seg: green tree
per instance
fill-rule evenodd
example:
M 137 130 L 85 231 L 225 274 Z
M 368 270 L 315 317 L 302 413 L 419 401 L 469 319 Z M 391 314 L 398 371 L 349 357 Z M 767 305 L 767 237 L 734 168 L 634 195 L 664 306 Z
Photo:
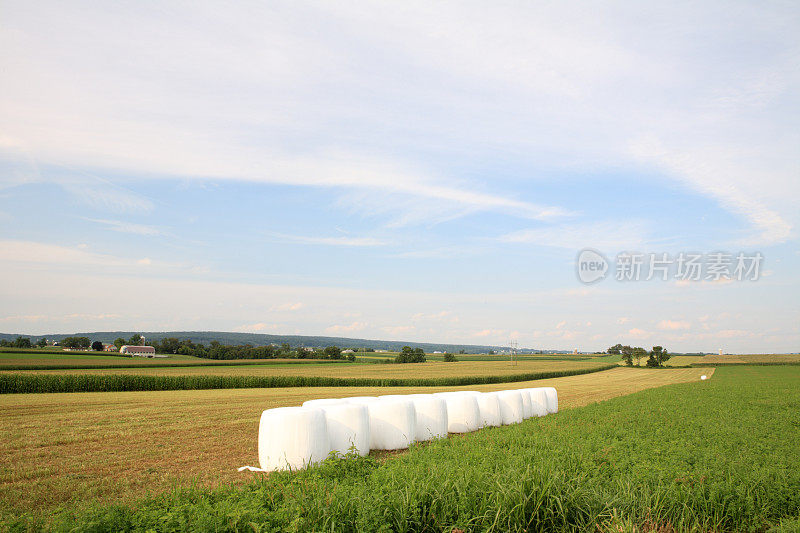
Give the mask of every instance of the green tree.
M 635 347 L 633 350 L 633 358 L 636 359 L 636 365 L 640 367 L 640 363 L 641 359 L 642 359 L 648 355 L 648 353 L 644 348 L 640 347 Z
M 32 348 L 32 344 L 30 340 L 30 338 L 18 336 L 14 342 L 14 347 L 17 348 Z
M 338 346 L 327 346 L 323 352 L 328 359 L 342 359 L 342 355 L 341 350 Z M 351 355 L 356 356 L 353 354 L 348 354 Z
M 40 348 L 44 348 L 47 344 L 47 339 L 45 338 L 40 338 L 36 343 L 36 345 Z
M 451 353 L 445 353 L 443 358 L 445 363 L 446 362 L 456 362 L 458 361 L 455 355 Z
M 618 355 L 622 353 L 622 349 L 623 347 L 620 343 L 608 348 L 607 353 L 613 355 Z
M 103 351 L 104 346 L 102 342 L 98 340 L 97 340 L 93 342 L 92 342 L 91 346 L 92 350 L 97 351 Z
M 126 344 L 126 340 L 120 337 L 115 340 L 114 340 L 113 344 L 119 349 L 124 345 Z
M 412 348 L 408 346 L 404 346 L 401 351 L 395 359 L 395 363 L 415 363 L 426 362 L 425 354 L 422 348 Z
M 627 345 L 621 347 L 619 351 L 621 352 L 622 358 L 625 362 L 627 366 L 633 366 L 633 348 Z
M 347 360 L 351 362 L 355 362 L 356 361 L 356 357 L 354 353 L 351 353 L 347 355 Z
M 87 337 L 67 337 L 62 340 L 61 345 L 66 348 L 73 349 L 81 349 L 85 350 L 89 348 L 91 343 L 90 339 Z
M 169 337 L 161 340 L 160 345 L 156 350 L 161 353 L 176 354 L 181 347 L 181 343 L 178 338 Z
M 662 367 L 666 361 L 670 359 L 670 354 L 663 347 L 659 346 L 653 346 L 653 349 L 649 353 L 649 357 L 646 364 L 649 367 Z
M 137 333 L 136 333 L 132 335 L 132 337 L 128 340 L 127 344 L 135 346 L 140 344 L 142 340 L 142 336 Z

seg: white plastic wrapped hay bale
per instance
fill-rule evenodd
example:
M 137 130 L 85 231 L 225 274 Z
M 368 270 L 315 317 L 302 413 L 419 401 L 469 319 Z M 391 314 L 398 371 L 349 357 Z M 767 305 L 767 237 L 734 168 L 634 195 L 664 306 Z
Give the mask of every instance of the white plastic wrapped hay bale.
M 305 407 L 319 408 L 332 405 L 339 405 L 347 402 L 343 399 L 329 399 L 314 399 L 306 401 L 301 406 Z
M 523 419 L 527 419 L 533 417 L 533 412 L 530 395 L 525 389 L 519 389 L 518 391 L 521 396 L 523 404 Z
M 494 427 L 502 425 L 502 416 L 500 403 L 496 393 L 494 392 L 489 392 L 485 393 L 480 393 L 475 396 L 478 403 L 480 414 L 482 427 Z
M 448 424 L 447 405 L 445 400 L 432 394 L 415 394 L 407 396 L 414 404 L 416 415 L 416 423 L 415 440 L 419 442 L 429 441 L 429 440 L 446 437 L 448 433 Z
M 258 448 L 259 460 L 262 469 L 269 471 L 275 470 L 296 469 L 324 460 L 331 451 L 325 415 L 321 409 L 300 407 L 284 407 L 264 411 L 260 419 Z
M 387 399 L 369 402 L 365 404 L 369 411 L 370 439 L 370 448 L 378 450 L 394 450 L 407 448 L 415 441 L 416 427 L 416 413 L 413 401 L 406 399 Z
M 500 406 L 502 424 L 507 425 L 519 423 L 523 420 L 523 404 L 522 395 L 519 391 L 513 390 L 508 390 L 504 391 L 499 391 L 496 393 Z
M 433 396 L 439 397 L 445 400 L 447 408 L 448 428 L 448 433 L 465 433 L 474 431 L 481 428 L 481 423 L 480 410 L 475 391 L 455 391 L 457 392 L 437 393 Z
M 552 387 L 546 387 L 544 388 L 548 403 L 547 407 L 549 413 L 558 413 L 558 398 L 556 389 Z
M 532 408 L 535 416 L 540 417 L 545 416 L 549 413 L 547 408 L 548 402 L 545 390 L 542 388 L 532 388 L 530 389 L 526 389 L 529 393 L 531 400 Z
M 370 450 L 370 419 L 368 407 L 364 404 L 341 402 L 337 404 L 323 405 L 319 408 L 324 411 L 326 420 L 331 450 L 343 455 L 350 452 L 351 447 L 355 446 L 356 452 L 361 456 L 366 456 Z
M 379 397 L 365 396 L 360 397 L 353 397 L 342 399 L 349 403 L 366 404 L 379 401 Z

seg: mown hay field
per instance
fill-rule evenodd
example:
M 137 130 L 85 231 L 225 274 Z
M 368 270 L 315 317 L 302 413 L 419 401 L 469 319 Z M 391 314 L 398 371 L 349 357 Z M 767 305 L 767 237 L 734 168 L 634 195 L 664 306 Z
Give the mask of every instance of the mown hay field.
M 300 404 L 307 399 L 364 395 L 397 394 L 465 389 L 461 387 L 367 388 L 336 388 L 245 389 L 147 392 L 0 395 L 0 440 L 5 444 L 0 450 L 0 511 L 9 516 L 27 512 L 42 516 L 57 508 L 78 508 L 93 501 L 106 502 L 133 501 L 148 492 L 156 494 L 177 486 L 214 486 L 227 483 L 247 483 L 253 476 L 237 472 L 236 468 L 246 464 L 257 465 L 257 436 L 260 413 L 265 409 Z M 560 408 L 567 409 L 662 385 L 699 380 L 700 374 L 711 374 L 714 369 L 677 369 L 655 370 L 619 368 L 598 373 L 522 383 L 472 386 L 468 389 L 483 391 L 545 386 L 558 388 Z

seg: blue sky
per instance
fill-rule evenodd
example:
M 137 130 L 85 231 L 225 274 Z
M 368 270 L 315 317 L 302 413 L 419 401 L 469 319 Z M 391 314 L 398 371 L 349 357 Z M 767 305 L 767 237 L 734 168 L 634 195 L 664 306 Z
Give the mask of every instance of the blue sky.
M 525 347 L 591 350 L 620 342 L 683 351 L 782 352 L 800 349 L 798 209 L 799 157 L 800 9 L 790 3 L 673 3 L 656 6 L 628 3 L 377 4 L 343 3 L 113 3 L 5 2 L 0 25 L 0 225 L 0 331 L 36 333 L 123 329 L 155 330 L 204 329 L 504 345 L 512 338 Z M 765 257 L 760 280 L 723 283 L 664 281 L 579 283 L 574 258 L 588 246 L 613 259 L 618 253 L 759 252 Z

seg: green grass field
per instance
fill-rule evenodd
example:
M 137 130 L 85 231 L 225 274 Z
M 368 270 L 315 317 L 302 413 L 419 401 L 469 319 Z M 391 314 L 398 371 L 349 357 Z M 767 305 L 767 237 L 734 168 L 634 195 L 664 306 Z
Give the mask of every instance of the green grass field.
M 294 473 L 254 475 L 252 483 L 242 486 L 181 489 L 124 506 L 103 505 L 58 517 L 50 524 L 58 530 L 87 530 L 346 531 L 762 531 L 781 525 L 786 532 L 800 526 L 800 457 L 796 447 L 800 437 L 800 367 L 778 367 L 728 367 L 717 369 L 709 381 L 678 384 L 644 391 L 508 427 L 487 429 L 425 445 L 419 445 L 384 462 L 375 458 L 330 460 L 321 466 Z M 652 375 L 693 370 L 659 370 Z M 648 372 L 622 369 L 611 372 Z
M 698 361 L 698 363 L 714 365 L 741 364 L 796 364 L 800 363 L 800 354 L 743 354 L 741 355 L 708 355 Z
M 205 487 L 247 483 L 253 477 L 236 471 L 237 466 L 257 463 L 257 437 L 259 416 L 264 409 L 299 404 L 308 399 L 384 394 L 390 391 L 378 388 L 286 388 L 282 389 L 254 389 L 62 394 L 21 394 L 0 396 L 0 483 L 0 509 L 7 518 L 28 512 L 39 517 L 84 507 L 94 501 L 105 503 L 134 502 L 145 493 L 159 494 L 176 486 L 185 487 L 195 484 Z M 566 410 L 652 387 L 698 380 L 700 375 L 713 373 L 714 369 L 685 369 L 657 371 L 619 368 L 599 373 L 510 385 L 476 385 L 469 389 L 484 391 L 531 386 L 553 386 L 558 388 L 560 409 Z M 392 388 L 391 393 L 404 394 L 458 389 L 454 387 L 420 388 Z

